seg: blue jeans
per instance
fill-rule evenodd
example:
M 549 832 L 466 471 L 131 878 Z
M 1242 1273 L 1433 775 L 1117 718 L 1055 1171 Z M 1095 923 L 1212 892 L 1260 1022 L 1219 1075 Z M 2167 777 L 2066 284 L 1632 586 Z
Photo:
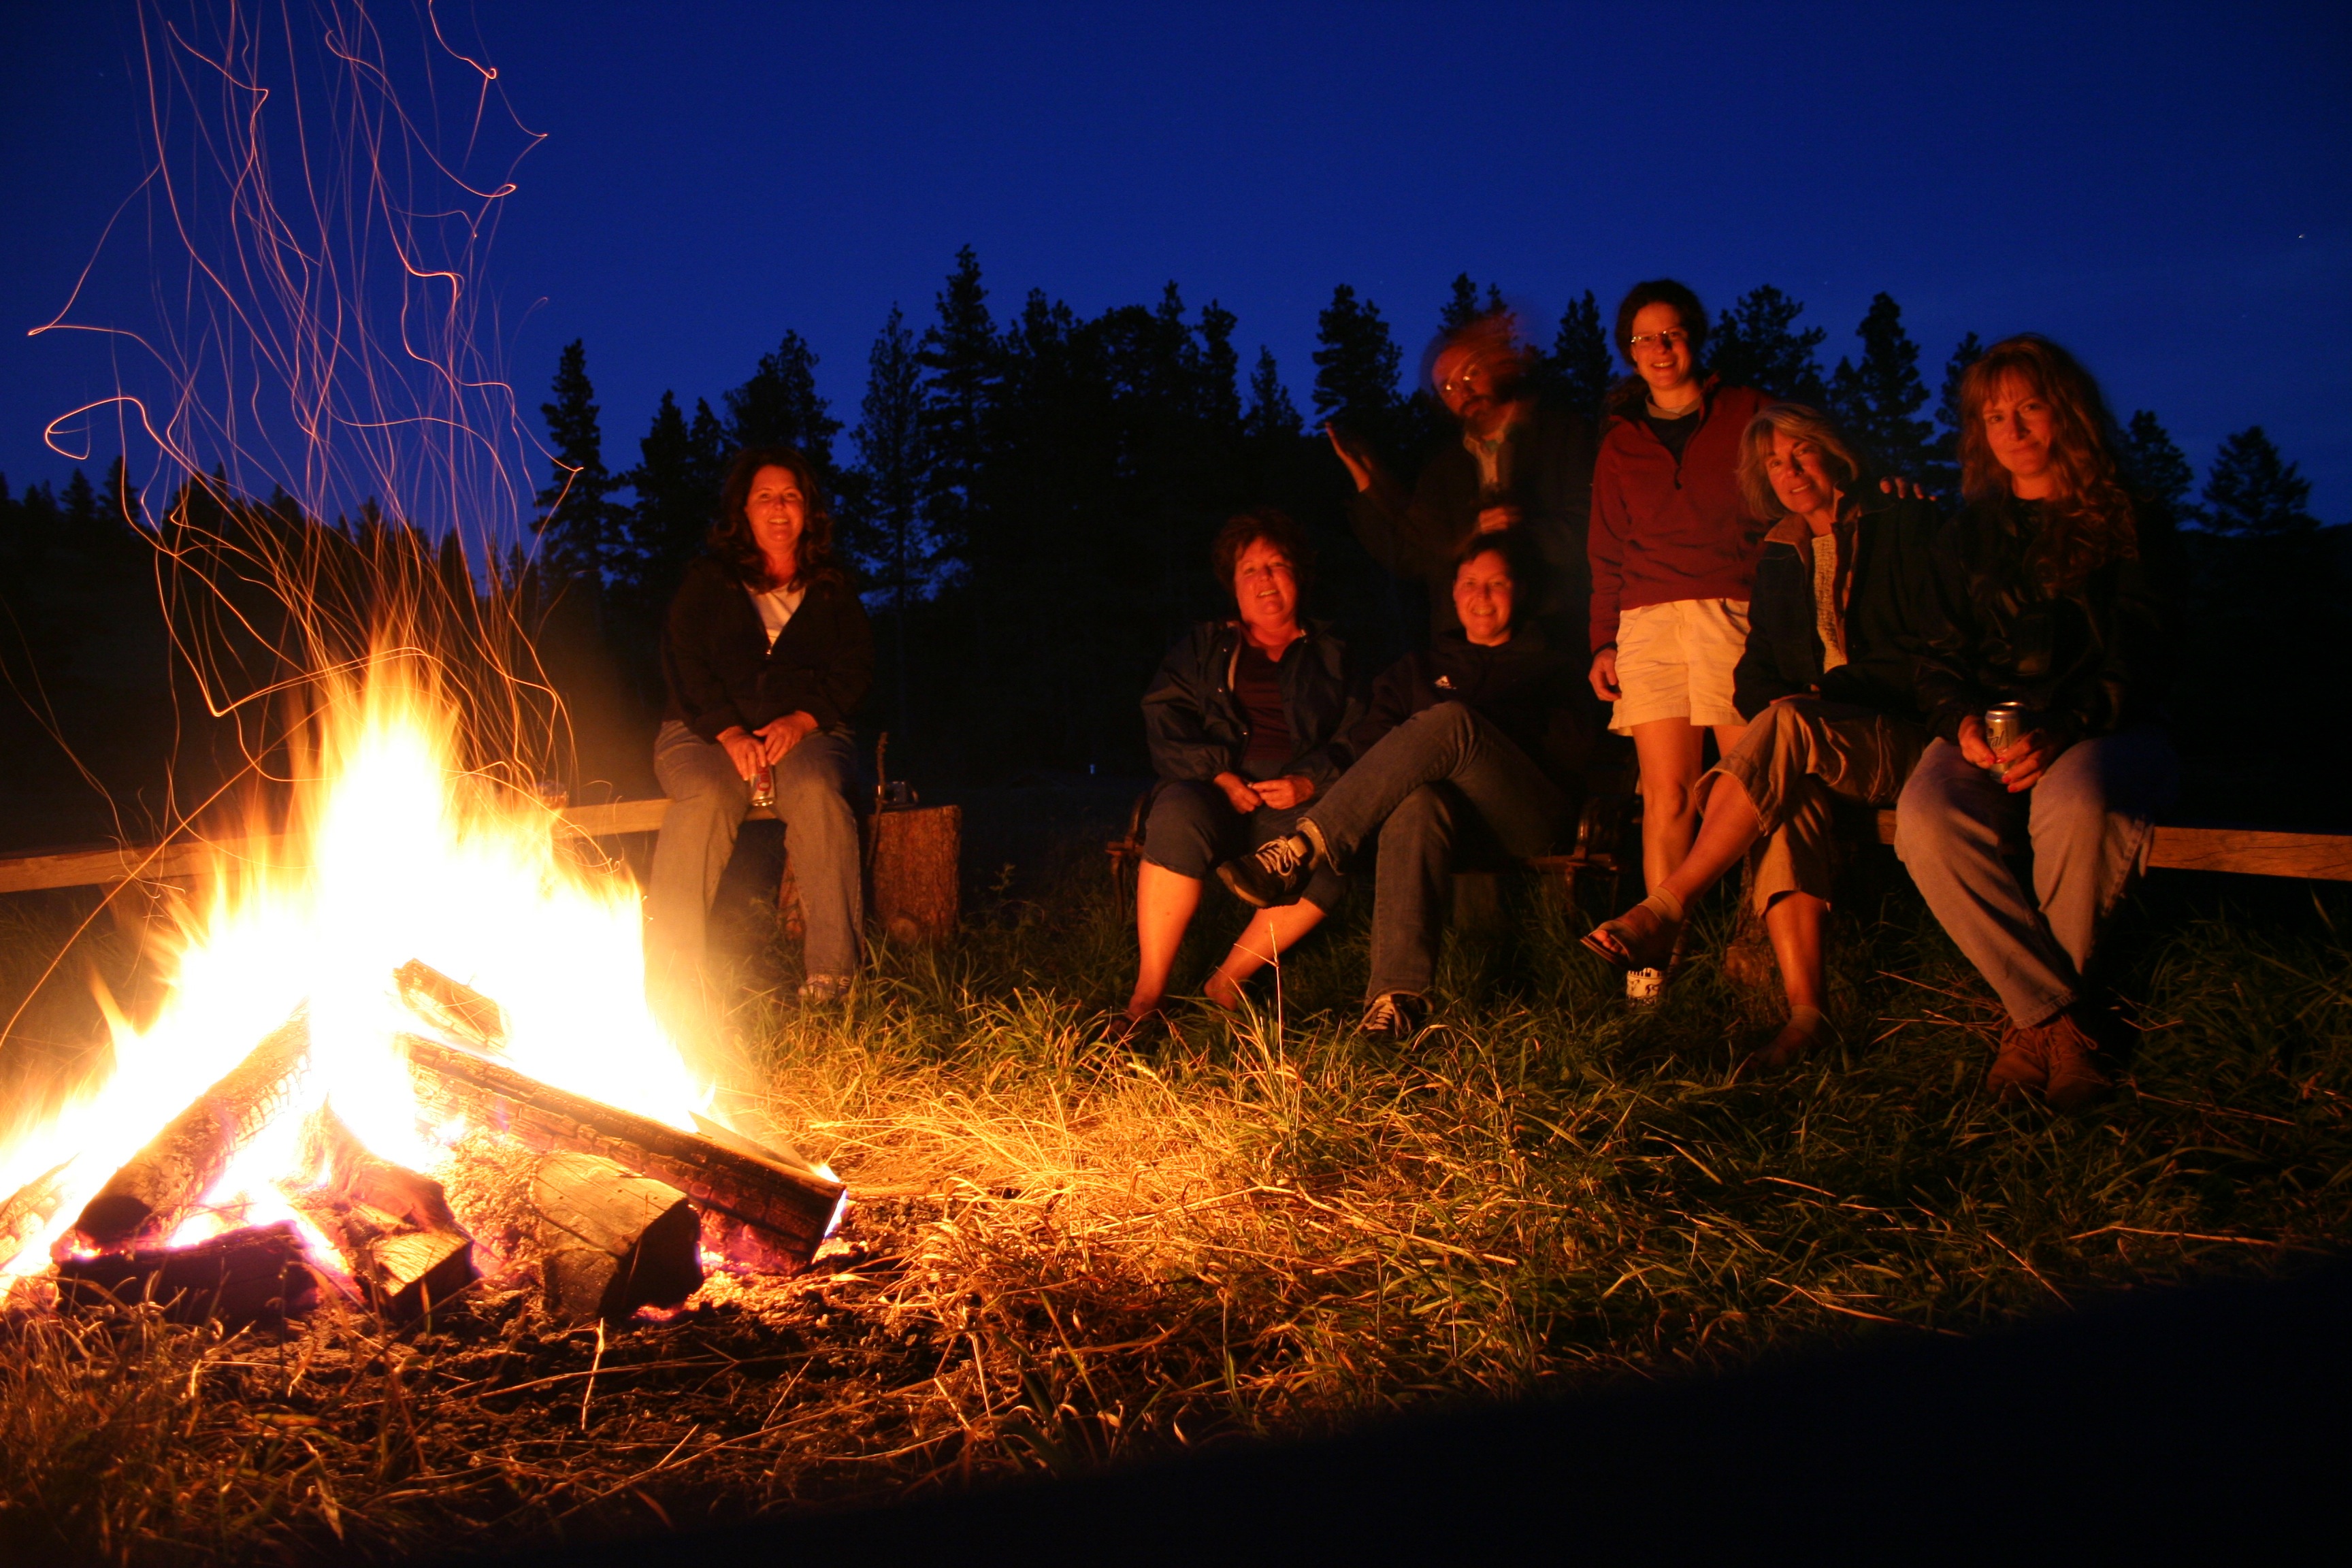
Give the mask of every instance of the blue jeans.
M 1895 849 L 1946 931 L 1997 993 L 2012 1020 L 2022 1028 L 2042 1025 L 2080 999 L 2081 978 L 2091 959 L 2099 921 L 2116 904 L 2150 841 L 2154 815 L 2169 803 L 2178 784 L 2178 759 L 2164 730 L 2146 726 L 2072 744 L 2023 795 L 2012 795 L 1991 773 L 1970 763 L 1957 746 L 1939 739 L 1930 742 L 1901 793 Z M 2021 821 L 2032 846 L 2033 886 L 2030 896 L 2000 849 Z
M 1537 857 L 1552 848 L 1570 816 L 1574 802 L 1496 727 L 1461 703 L 1447 701 L 1413 715 L 1381 740 L 1303 815 L 1333 862 L 1343 868 L 1364 841 L 1377 832 L 1379 847 L 1369 995 L 1427 992 L 1433 979 L 1441 923 L 1457 847 L 1465 832 L 1484 832 L 1515 858 Z
M 655 750 L 656 773 L 670 801 L 656 844 L 647 899 L 649 966 L 659 982 L 678 981 L 698 974 L 705 956 L 707 916 L 750 803 L 750 789 L 723 747 L 703 740 L 681 722 L 666 721 L 657 734 Z M 785 825 L 786 845 L 805 921 L 804 967 L 808 974 L 849 977 L 856 968 L 862 916 L 858 829 L 847 795 L 856 777 L 856 751 L 849 737 L 819 731 L 798 742 L 775 766 L 775 814 Z

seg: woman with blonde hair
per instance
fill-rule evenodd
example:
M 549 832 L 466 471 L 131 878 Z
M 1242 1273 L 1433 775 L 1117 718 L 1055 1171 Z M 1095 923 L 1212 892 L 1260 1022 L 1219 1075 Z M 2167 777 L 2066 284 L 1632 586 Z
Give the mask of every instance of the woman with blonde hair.
M 1586 937 L 1587 947 L 1620 968 L 1659 965 L 1672 948 L 1686 906 L 1744 858 L 1748 895 L 1764 919 L 1791 1009 L 1787 1026 L 1746 1064 L 1754 1070 L 1773 1071 L 1800 1060 L 1828 1027 L 1823 937 L 1834 879 L 1833 803 L 1892 805 L 1926 739 L 1906 639 L 1923 586 L 1926 555 L 1940 520 L 1931 503 L 1881 492 L 1837 430 L 1813 408 L 1784 402 L 1763 408 L 1742 431 L 1737 473 L 1745 503 L 1756 515 L 1775 519 L 1756 567 L 1746 643 L 1734 674 L 1734 702 L 1748 726 L 1694 792 L 1705 817 L 1691 852 L 1642 902 Z
M 2119 898 L 2178 780 L 2162 710 L 2168 612 L 2148 562 L 2170 542 L 2133 501 L 2120 477 L 2113 423 L 2096 384 L 2065 349 L 2032 333 L 1996 343 L 1965 374 L 1960 389 L 1963 509 L 1938 539 L 1931 558 L 1931 602 L 1914 645 L 1918 689 L 1934 736 L 1899 800 L 1896 849 L 1943 927 L 2000 996 L 2009 1017 L 1987 1087 L 2004 1100 L 2034 1096 L 2064 1111 L 2082 1108 L 2109 1091 L 2113 1059 L 2085 981 L 2099 921 Z M 2031 890 L 2000 851 L 2020 826 L 2032 844 Z M 2018 736 L 1996 749 L 1985 716 L 1999 705 Z

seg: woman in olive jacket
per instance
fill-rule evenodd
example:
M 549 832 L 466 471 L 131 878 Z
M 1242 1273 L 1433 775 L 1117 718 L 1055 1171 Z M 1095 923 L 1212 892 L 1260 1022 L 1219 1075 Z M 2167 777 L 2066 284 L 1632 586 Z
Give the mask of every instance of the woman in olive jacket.
M 647 900 L 649 966 L 657 997 L 683 1003 L 700 980 L 708 911 L 759 779 L 771 781 L 805 918 L 803 1001 L 831 1002 L 845 993 L 857 962 L 861 911 L 857 826 L 848 797 L 857 771 L 851 722 L 873 682 L 872 630 L 857 595 L 831 558 L 831 519 L 812 466 L 799 451 L 780 447 L 746 449 L 731 465 L 706 553 L 691 564 L 670 609 L 661 652 L 668 704 L 655 744 L 655 770 L 670 801 L 656 848 Z
M 1107 1037 L 1123 1042 L 1160 1007 L 1178 947 L 1199 902 L 1203 882 L 1219 862 L 1290 831 L 1301 810 L 1344 771 L 1349 755 L 1343 738 L 1362 714 L 1360 681 L 1346 645 L 1323 624 L 1302 621 L 1297 613 L 1313 557 L 1303 530 L 1279 510 L 1265 509 L 1230 519 L 1213 543 L 1212 564 L 1236 597 L 1237 619 L 1198 623 L 1169 651 L 1142 701 L 1147 737 L 1156 773 L 1137 889 L 1139 973 L 1129 1001 Z M 1308 884 L 1298 900 L 1258 912 L 1203 986 L 1208 1000 L 1221 1006 L 1236 1006 L 1242 984 L 1313 929 L 1338 900 L 1341 883 L 1334 873 Z

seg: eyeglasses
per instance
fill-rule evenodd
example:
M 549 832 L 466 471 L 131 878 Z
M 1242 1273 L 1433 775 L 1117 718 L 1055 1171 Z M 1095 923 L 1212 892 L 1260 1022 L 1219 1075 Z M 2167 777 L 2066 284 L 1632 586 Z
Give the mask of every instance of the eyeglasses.
M 1636 334 L 1630 339 L 1630 346 L 1637 354 L 1662 346 L 1676 346 L 1687 343 L 1691 338 L 1688 331 L 1680 327 L 1652 333 Z
M 1488 372 L 1487 361 L 1484 357 L 1472 359 L 1460 368 L 1455 374 L 1437 383 L 1441 394 L 1448 395 L 1455 395 L 1469 389 L 1474 377 L 1484 377 Z

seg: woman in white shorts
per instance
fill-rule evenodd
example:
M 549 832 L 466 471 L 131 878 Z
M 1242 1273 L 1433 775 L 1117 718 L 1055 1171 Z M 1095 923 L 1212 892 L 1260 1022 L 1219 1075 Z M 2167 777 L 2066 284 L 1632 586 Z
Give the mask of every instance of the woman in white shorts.
M 1612 395 L 1596 466 L 1590 535 L 1591 685 L 1613 708 L 1611 729 L 1633 736 L 1640 766 L 1644 883 L 1655 889 L 1689 853 L 1697 827 L 1695 795 L 1708 731 L 1727 754 L 1745 727 L 1733 698 L 1734 672 L 1746 647 L 1749 593 L 1765 525 L 1751 515 L 1737 479 L 1742 433 L 1768 400 L 1752 389 L 1724 385 L 1700 370 L 1708 321 L 1696 296 L 1680 282 L 1664 279 L 1637 284 L 1617 310 L 1616 344 L 1634 372 Z

